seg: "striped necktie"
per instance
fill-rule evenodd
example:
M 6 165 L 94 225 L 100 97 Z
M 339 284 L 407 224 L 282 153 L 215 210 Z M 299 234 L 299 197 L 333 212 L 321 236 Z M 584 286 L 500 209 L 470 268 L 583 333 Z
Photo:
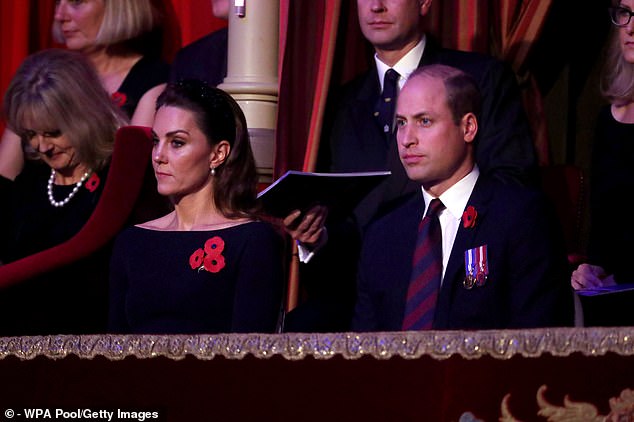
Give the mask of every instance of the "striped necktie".
M 430 203 L 426 214 L 419 225 L 416 246 L 413 257 L 410 281 L 408 289 L 404 320 L 402 326 L 402 330 L 420 330 L 431 329 L 434 318 L 436 303 L 442 275 L 442 235 L 438 215 L 445 207 L 439 199 L 435 198 Z

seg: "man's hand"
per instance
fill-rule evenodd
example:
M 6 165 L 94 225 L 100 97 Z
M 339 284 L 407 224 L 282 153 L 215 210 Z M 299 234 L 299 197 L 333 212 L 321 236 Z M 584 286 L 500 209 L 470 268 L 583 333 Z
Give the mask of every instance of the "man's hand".
M 290 213 L 287 217 L 283 219 L 283 226 L 287 233 L 295 240 L 300 242 L 305 246 L 310 249 L 319 244 L 325 243 L 325 239 L 321 237 L 326 235 L 325 228 L 325 222 L 328 212 L 327 206 L 315 206 L 305 213 L 304 217 L 299 222 L 298 220 L 301 215 L 301 211 L 297 210 Z

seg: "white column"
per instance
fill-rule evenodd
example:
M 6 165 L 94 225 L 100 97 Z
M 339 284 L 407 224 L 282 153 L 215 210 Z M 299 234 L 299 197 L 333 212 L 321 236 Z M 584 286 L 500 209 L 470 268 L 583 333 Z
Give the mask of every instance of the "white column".
M 246 117 L 248 128 L 261 182 L 271 182 L 275 148 L 275 134 L 278 97 L 278 59 L 279 37 L 279 0 L 234 0 L 237 5 L 244 3 L 244 8 L 231 7 L 229 21 L 228 64 L 228 75 L 219 87 L 231 94 L 241 107 Z

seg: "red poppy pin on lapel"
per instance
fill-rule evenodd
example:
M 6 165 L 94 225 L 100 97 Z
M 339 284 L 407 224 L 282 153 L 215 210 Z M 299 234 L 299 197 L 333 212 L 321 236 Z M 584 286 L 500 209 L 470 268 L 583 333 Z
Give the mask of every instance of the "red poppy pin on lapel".
M 472 206 L 468 206 L 464 212 L 462 217 L 463 225 L 464 228 L 472 228 L 475 226 L 476 222 L 477 214 L 478 216 L 476 209 Z

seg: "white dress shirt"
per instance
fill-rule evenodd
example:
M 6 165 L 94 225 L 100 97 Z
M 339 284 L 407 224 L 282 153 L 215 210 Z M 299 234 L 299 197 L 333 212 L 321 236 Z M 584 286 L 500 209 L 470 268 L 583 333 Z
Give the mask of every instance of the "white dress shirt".
M 471 172 L 439 196 L 439 198 L 446 208 L 442 210 L 438 216 L 441 228 L 442 238 L 442 276 L 443 280 L 447 265 L 456 236 L 461 223 L 462 216 L 475 185 L 479 175 L 479 168 L 475 165 Z M 429 204 L 434 197 L 423 189 L 422 190 L 425 203 L 425 213 Z

